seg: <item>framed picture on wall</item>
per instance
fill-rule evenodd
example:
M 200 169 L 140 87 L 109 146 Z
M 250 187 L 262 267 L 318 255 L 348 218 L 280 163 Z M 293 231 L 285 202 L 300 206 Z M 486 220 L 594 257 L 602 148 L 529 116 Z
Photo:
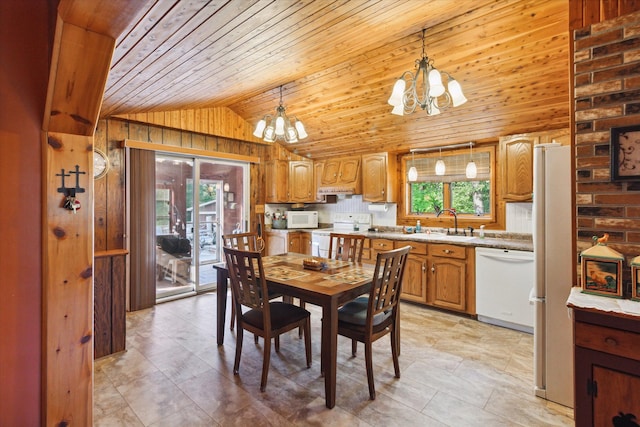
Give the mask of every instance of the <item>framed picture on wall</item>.
M 611 128 L 611 142 L 610 146 L 611 156 L 611 180 L 614 181 L 640 180 L 640 125 Z

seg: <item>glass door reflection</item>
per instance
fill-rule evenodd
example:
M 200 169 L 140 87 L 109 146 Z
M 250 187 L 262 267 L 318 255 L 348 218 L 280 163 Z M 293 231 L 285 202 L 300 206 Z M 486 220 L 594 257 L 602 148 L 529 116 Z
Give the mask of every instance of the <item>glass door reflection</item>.
M 193 202 L 192 195 L 194 160 L 166 155 L 156 154 L 156 234 L 155 238 L 156 246 L 156 301 L 170 300 L 177 297 L 195 294 L 195 284 L 192 267 L 194 253 L 192 242 L 188 235 L 189 228 L 187 223 L 188 211 Z
M 248 221 L 245 217 L 246 195 L 248 191 L 248 164 L 230 161 L 186 157 L 168 154 L 156 153 L 156 269 L 158 273 L 156 284 L 156 301 L 161 302 L 215 289 L 216 277 L 212 264 L 222 260 L 221 237 L 224 233 L 243 232 Z
M 192 218 L 193 241 L 198 242 L 198 247 L 194 263 L 195 275 L 198 279 L 196 283 L 196 290 L 200 291 L 215 287 L 216 277 L 211 264 L 221 261 L 220 245 L 218 243 L 220 224 L 223 219 L 222 203 L 223 181 L 218 179 L 212 179 L 210 171 L 213 165 L 203 161 L 199 161 L 198 202 L 194 207 Z

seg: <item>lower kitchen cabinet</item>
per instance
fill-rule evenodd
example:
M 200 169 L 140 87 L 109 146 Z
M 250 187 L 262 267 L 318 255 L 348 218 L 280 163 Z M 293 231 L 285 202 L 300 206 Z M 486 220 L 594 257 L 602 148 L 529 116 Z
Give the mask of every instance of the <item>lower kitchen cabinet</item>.
M 429 257 L 427 286 L 428 290 L 427 298 L 429 303 L 437 307 L 453 310 L 475 315 L 475 263 L 474 248 L 447 244 L 430 244 L 429 249 Z
M 410 245 L 411 249 L 405 270 L 401 298 L 404 300 L 468 314 L 475 315 L 475 248 L 457 245 L 428 243 L 409 241 L 396 241 L 385 239 L 370 239 L 370 247 L 371 255 L 370 260 L 364 262 L 375 262 L 378 252 L 385 251 Z
M 574 370 L 574 384 L 575 398 L 574 417 L 576 426 L 637 425 L 640 421 L 640 317 L 573 307 L 574 331 Z
M 365 242 L 365 249 L 363 252 L 363 262 L 371 264 L 375 264 L 377 260 L 377 253 L 387 251 L 394 249 L 394 241 L 387 239 L 375 239 L 369 239 L 370 241 L 367 249 L 367 245 Z M 367 257 L 365 256 L 368 251 L 369 256 Z
M 412 247 L 408 257 L 405 269 L 402 289 L 401 298 L 405 300 L 426 304 L 427 300 L 427 244 L 421 243 L 401 241 L 394 242 L 395 248 L 400 248 L 409 245 Z
M 299 248 L 301 253 L 309 255 L 312 255 L 312 233 L 310 232 L 305 232 L 301 231 L 300 233 L 299 231 L 300 237 L 300 246 Z
M 311 254 L 312 244 L 311 233 L 304 231 L 274 230 L 265 232 L 266 242 L 266 256 L 275 255 L 290 252 L 294 252 L 306 254 Z
M 430 287 L 431 293 L 430 300 L 433 305 L 445 308 L 459 310 L 463 311 L 466 306 L 465 283 L 466 271 L 466 262 L 463 260 L 459 260 L 451 258 L 443 258 L 434 256 L 429 260 L 430 266 Z
M 266 250 L 265 251 L 266 256 L 276 255 L 288 252 L 288 231 L 267 231 L 264 233 Z

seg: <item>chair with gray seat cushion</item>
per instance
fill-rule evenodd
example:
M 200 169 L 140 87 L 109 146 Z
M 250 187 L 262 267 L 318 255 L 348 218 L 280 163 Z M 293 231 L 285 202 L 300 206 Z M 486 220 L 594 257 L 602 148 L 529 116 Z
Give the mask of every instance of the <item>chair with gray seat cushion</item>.
M 405 247 L 389 251 L 378 253 L 377 257 L 372 286 L 369 295 L 359 297 L 340 308 L 338 312 L 338 334 L 352 339 L 352 355 L 356 357 L 357 342 L 363 342 L 365 346 L 365 358 L 370 397 L 371 401 L 375 399 L 375 391 L 372 360 L 372 343 L 386 334 L 390 334 L 391 348 L 394 367 L 396 377 L 400 378 L 400 373 L 398 357 L 399 353 L 399 337 L 400 321 L 398 304 L 402 288 L 402 282 L 407 259 L 410 249 L 410 245 Z
M 264 348 L 262 374 L 260 390 L 265 391 L 270 361 L 271 338 L 274 338 L 276 352 L 279 352 L 279 335 L 299 327 L 304 331 L 307 368 L 311 366 L 310 312 L 293 304 L 282 302 L 270 302 L 268 298 L 262 298 L 268 294 L 261 254 L 256 251 L 243 251 L 225 247 L 224 253 L 231 284 L 232 291 L 234 296 L 233 300 L 236 307 L 237 333 L 235 361 L 233 370 L 234 374 L 238 374 L 243 342 L 243 331 L 246 330 L 256 335 L 264 338 Z M 249 308 L 243 313 L 242 306 Z
M 329 246 L 327 258 L 332 259 L 359 263 L 363 260 L 362 259 L 366 236 L 360 234 L 332 233 L 330 235 Z M 304 308 L 305 306 L 305 300 L 300 300 L 300 306 Z
M 247 251 L 254 251 L 263 252 L 265 245 L 264 240 L 255 232 L 247 232 L 243 233 L 238 233 L 226 234 L 222 236 L 223 247 L 227 247 Z M 232 295 L 231 313 L 230 326 L 230 330 L 234 330 L 235 320 L 235 304 L 233 300 L 233 292 Z M 282 295 L 271 292 L 270 299 L 274 299 Z

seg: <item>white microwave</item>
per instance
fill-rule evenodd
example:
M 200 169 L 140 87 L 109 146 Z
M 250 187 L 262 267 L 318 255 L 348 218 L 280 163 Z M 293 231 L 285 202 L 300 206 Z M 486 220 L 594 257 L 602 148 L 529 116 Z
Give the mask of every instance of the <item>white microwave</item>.
M 293 229 L 300 228 L 298 229 L 309 228 L 318 228 L 318 211 L 286 211 L 287 224 L 287 228 Z

